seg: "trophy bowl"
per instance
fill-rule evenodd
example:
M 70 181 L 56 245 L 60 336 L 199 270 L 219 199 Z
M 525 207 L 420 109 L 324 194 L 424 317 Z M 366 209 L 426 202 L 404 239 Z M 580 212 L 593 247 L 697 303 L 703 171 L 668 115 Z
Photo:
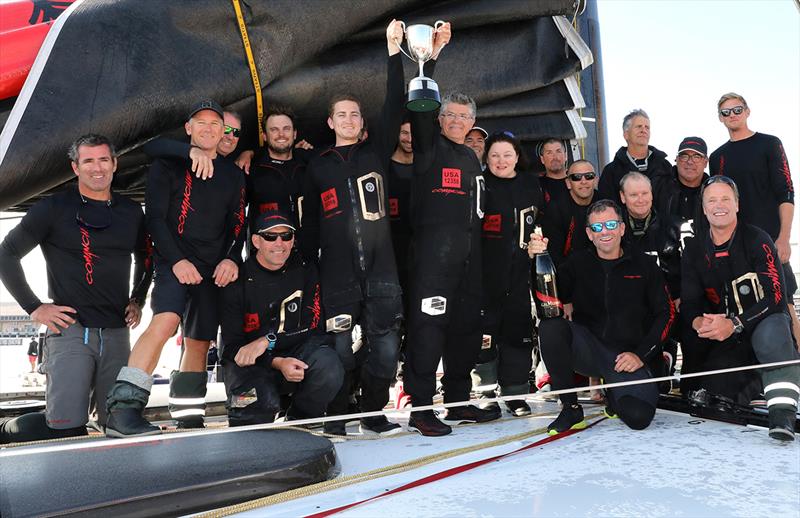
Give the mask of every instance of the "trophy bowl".
M 419 112 L 427 112 L 434 111 L 441 106 L 439 88 L 435 81 L 425 76 L 423 70 L 424 63 L 431 59 L 433 52 L 435 34 L 437 29 L 446 22 L 439 20 L 432 26 L 421 24 L 416 24 L 406 27 L 404 23 L 400 22 L 404 32 L 408 50 L 407 52 L 400 46 L 400 51 L 419 66 L 419 75 L 411 80 L 409 84 L 408 100 L 406 106 L 410 111 Z

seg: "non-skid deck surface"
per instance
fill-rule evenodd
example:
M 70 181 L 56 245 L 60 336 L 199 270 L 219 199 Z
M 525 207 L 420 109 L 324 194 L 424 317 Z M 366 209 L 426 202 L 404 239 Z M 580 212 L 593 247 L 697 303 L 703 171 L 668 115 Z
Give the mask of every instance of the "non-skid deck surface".
M 769 439 L 765 430 L 704 420 L 668 411 L 659 411 L 649 429 L 633 432 L 617 419 L 602 421 L 594 427 L 486 465 L 349 509 L 335 516 L 449 517 L 612 516 L 684 516 L 688 517 L 761 516 L 800 517 L 800 441 L 785 445 Z M 438 439 L 413 435 L 376 441 L 353 441 L 336 444 L 344 475 L 364 472 L 375 468 L 545 427 L 558 412 L 556 403 L 533 404 L 535 413 L 551 411 L 549 415 L 530 419 L 505 417 L 502 421 L 480 425 L 456 427 L 453 434 Z M 298 500 L 252 511 L 242 516 L 304 516 L 369 498 L 424 477 L 494 455 L 510 452 L 547 436 L 541 435 L 445 460 L 424 467 Z M 599 411 L 603 407 L 584 405 L 587 414 Z

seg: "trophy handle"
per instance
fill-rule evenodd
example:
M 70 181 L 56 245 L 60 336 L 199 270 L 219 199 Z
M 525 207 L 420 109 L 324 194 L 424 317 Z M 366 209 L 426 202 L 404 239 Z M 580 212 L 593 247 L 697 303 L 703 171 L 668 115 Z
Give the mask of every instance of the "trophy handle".
M 408 58 L 413 61 L 416 61 L 403 49 L 402 42 L 395 41 L 395 42 L 398 46 L 402 54 L 406 56 Z M 407 34 L 406 28 L 406 24 L 402 21 L 398 21 L 397 23 L 399 23 L 402 28 L 404 34 Z
M 443 25 L 447 22 L 445 22 L 441 20 L 437 20 L 434 25 L 434 29 L 437 30 Z

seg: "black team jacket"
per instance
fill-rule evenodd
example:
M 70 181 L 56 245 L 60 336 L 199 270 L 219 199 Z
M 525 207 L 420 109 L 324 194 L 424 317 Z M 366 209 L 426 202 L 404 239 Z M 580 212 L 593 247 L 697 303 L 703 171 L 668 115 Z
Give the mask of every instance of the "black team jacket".
M 749 335 L 757 324 L 766 316 L 787 311 L 787 305 L 784 299 L 784 273 L 773 241 L 766 232 L 755 226 L 739 222 L 731 240 L 722 246 L 714 246 L 708 233 L 689 241 L 682 257 L 682 287 L 681 314 L 689 326 L 696 317 L 706 313 L 737 315 L 744 326 L 745 336 Z
M 253 255 L 243 264 L 238 279 L 223 289 L 221 300 L 222 358 L 232 362 L 241 347 L 273 331 L 277 337 L 275 347 L 258 358 L 257 363 L 270 366 L 273 357 L 284 355 L 303 343 L 310 335 L 323 333 L 324 317 L 320 303 L 320 287 L 317 269 L 312 263 L 304 263 L 297 252 L 293 251 L 283 268 L 275 271 L 264 268 Z
M 401 56 L 397 54 L 388 58 L 387 93 L 379 124 L 370 127 L 368 139 L 352 145 L 328 148 L 312 159 L 307 166 L 303 191 L 301 249 L 305 258 L 319 258 L 321 280 L 324 286 L 323 303 L 327 314 L 336 315 L 342 308 L 372 296 L 398 296 L 400 292 L 387 208 L 386 180 L 390 157 L 396 145 L 403 114 L 403 72 Z
M 573 321 L 586 327 L 604 344 L 616 352 L 634 352 L 643 362 L 648 363 L 661 352 L 675 318 L 675 308 L 670 297 L 664 278 L 654 259 L 638 251 L 624 249 L 622 258 L 604 266 L 593 248 L 574 252 L 559 268 L 557 274 L 559 294 L 562 303 L 573 303 Z

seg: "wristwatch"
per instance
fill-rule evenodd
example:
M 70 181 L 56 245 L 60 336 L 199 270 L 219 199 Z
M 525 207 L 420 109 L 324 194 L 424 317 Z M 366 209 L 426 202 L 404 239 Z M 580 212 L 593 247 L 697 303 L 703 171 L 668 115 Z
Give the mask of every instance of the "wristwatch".
M 744 329 L 744 327 L 740 319 L 736 316 L 734 316 L 729 318 L 732 322 L 734 326 L 733 333 L 736 334 L 740 334 Z

